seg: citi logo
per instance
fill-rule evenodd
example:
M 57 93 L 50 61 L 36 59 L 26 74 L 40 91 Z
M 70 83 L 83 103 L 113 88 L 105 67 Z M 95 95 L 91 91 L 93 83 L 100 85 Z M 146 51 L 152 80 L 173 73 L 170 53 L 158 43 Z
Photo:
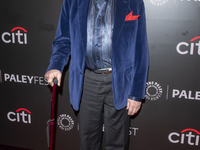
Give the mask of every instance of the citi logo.
M 185 129 L 180 132 L 182 133 L 173 132 L 168 135 L 168 138 L 171 143 L 175 143 L 176 144 L 178 143 L 183 144 L 187 144 L 193 146 L 198 146 L 199 144 L 199 138 L 200 132 L 194 129 L 188 128 L 189 129 Z
M 28 110 L 24 108 L 20 108 L 18 109 L 14 112 L 8 112 L 7 116 L 8 120 L 12 121 L 13 122 L 21 122 L 31 124 L 31 112 Z
M 198 37 L 195 37 L 190 40 L 190 43 L 184 42 L 180 42 L 176 47 L 177 52 L 182 55 L 187 55 L 185 54 L 193 55 L 197 53 L 199 56 L 200 54 L 200 36 L 196 36 Z
M 6 43 L 16 43 L 23 44 L 27 44 L 27 30 L 23 29 L 25 28 L 20 27 L 16 27 L 12 29 L 11 32 L 4 32 L 1 37 L 3 42 Z

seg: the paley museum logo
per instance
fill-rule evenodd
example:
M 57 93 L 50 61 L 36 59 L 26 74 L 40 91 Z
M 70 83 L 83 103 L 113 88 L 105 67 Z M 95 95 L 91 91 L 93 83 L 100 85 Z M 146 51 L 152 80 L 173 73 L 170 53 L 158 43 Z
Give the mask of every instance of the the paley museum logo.
M 163 90 L 160 84 L 154 81 L 150 81 L 146 83 L 146 93 L 145 98 L 148 100 L 152 100 L 153 101 L 157 100 L 162 96 Z
M 11 43 L 16 44 L 14 43 L 23 44 L 27 44 L 27 30 L 21 27 L 13 27 L 15 28 L 11 29 L 11 31 L 6 32 L 2 33 L 1 38 L 3 42 L 8 44 Z
M 72 117 L 70 115 L 62 114 L 58 116 L 60 117 L 57 118 L 57 123 L 59 128 L 65 131 L 71 131 L 69 130 L 73 129 L 74 125 L 74 121 Z

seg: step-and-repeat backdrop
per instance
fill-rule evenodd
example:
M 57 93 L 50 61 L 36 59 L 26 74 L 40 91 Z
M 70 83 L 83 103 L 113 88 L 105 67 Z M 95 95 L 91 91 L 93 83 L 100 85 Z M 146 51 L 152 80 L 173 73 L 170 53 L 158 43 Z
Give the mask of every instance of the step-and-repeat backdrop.
M 139 150 L 200 150 L 200 144 L 200 71 L 200 0 L 144 0 L 146 8 L 147 27 L 150 57 L 150 63 L 148 79 L 146 89 L 146 99 L 141 110 L 138 115 L 132 118 L 130 129 L 130 149 Z M 47 121 L 50 117 L 51 89 L 43 77 L 48 65 L 51 54 L 51 47 L 55 34 L 61 6 L 63 0 L 0 0 L 0 16 L 1 20 L 0 27 L 0 118 L 0 144 L 36 150 L 47 150 L 47 144 L 46 131 Z M 73 110 L 69 102 L 68 83 L 68 66 L 66 66 L 63 75 L 62 86 L 57 89 L 58 93 L 56 107 L 55 150 L 79 150 L 79 145 L 78 134 L 79 126 L 77 120 L 77 114 Z

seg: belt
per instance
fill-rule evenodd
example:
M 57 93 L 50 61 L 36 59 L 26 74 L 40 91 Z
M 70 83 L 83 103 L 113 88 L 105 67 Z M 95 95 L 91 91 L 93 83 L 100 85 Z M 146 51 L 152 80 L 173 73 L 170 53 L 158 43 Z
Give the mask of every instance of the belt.
M 111 71 L 103 72 L 101 73 L 104 74 L 108 74 L 112 72 L 112 69 Z
M 90 70 L 98 74 L 108 74 L 112 72 L 112 68 L 101 68 L 103 69 Z

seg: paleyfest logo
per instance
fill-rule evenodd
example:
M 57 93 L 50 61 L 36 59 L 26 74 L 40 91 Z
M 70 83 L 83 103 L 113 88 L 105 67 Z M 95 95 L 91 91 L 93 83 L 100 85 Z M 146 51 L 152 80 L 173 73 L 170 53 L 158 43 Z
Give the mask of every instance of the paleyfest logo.
M 161 84 L 157 84 L 159 83 L 152 81 L 150 81 L 146 83 L 146 96 L 145 94 L 146 99 L 154 101 L 154 100 L 158 100 L 162 95 L 163 91 L 161 86 L 159 85 Z
M 9 121 L 16 122 L 22 122 L 26 124 L 31 124 L 31 112 L 28 110 L 24 108 L 20 108 L 18 109 L 14 112 L 11 111 L 7 113 L 7 117 Z
M 4 73 L 0 70 L 0 83 L 5 82 L 21 83 L 26 84 L 35 84 L 44 85 L 48 85 L 48 84 L 47 80 L 43 77 L 39 76 L 25 75 L 16 74 Z
M 200 0 L 179 0 L 177 1 L 186 2 L 200 2 Z M 173 0 L 176 1 L 178 0 Z
M 173 132 L 168 135 L 168 139 L 171 143 L 178 144 L 186 144 L 192 146 L 199 146 L 199 142 L 200 132 L 196 130 L 191 128 L 186 128 L 188 129 L 185 129 L 178 133 L 177 132 Z
M 150 4 L 151 3 L 156 6 L 162 6 L 167 3 L 168 0 L 150 0 Z
M 197 36 L 193 38 L 189 41 L 191 42 L 181 42 L 177 44 L 176 49 L 177 52 L 182 55 L 187 55 L 185 54 L 192 55 L 196 54 L 200 55 L 200 36 Z
M 11 32 L 4 32 L 1 37 L 3 42 L 6 43 L 11 43 L 15 44 L 13 43 L 23 44 L 27 44 L 27 30 L 21 27 L 16 27 L 12 29 L 11 28 Z
M 137 131 L 138 133 L 139 128 L 131 127 L 130 125 L 129 130 L 129 135 L 132 136 L 130 135 L 137 136 Z M 105 132 L 106 128 L 105 129 L 105 124 L 103 124 L 102 128 L 102 132 Z M 79 124 L 77 124 L 77 129 L 79 132 Z
M 161 6 L 165 5 L 168 1 L 169 0 L 150 0 L 150 3 L 156 6 Z M 200 0 L 173 0 L 174 2 L 175 5 L 176 3 L 177 2 L 200 2 Z
M 183 90 L 173 89 L 172 92 L 172 98 L 176 98 L 183 99 L 181 98 L 192 100 L 200 100 L 200 91 L 185 90 Z

